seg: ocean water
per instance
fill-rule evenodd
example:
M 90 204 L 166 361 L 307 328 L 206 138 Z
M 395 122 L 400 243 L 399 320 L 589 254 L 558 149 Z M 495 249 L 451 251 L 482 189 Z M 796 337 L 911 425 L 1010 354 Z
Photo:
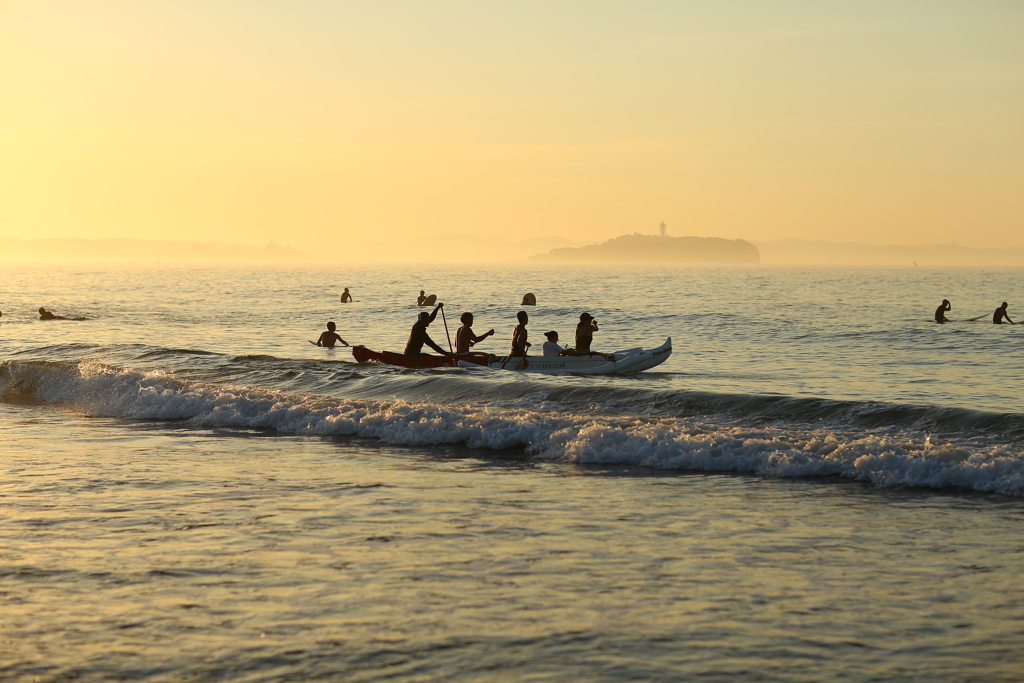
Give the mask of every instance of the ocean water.
M 0 265 L 0 679 L 45 681 L 522 680 L 1022 680 L 1024 669 L 1024 327 L 991 324 L 991 313 L 1002 300 L 1024 309 L 1022 269 L 534 266 L 183 267 Z M 554 328 L 567 342 L 583 309 L 598 318 L 597 350 L 658 345 L 671 335 L 675 353 L 664 365 L 639 375 L 548 377 L 480 369 L 412 370 L 354 363 L 348 350 L 310 347 L 329 319 L 348 342 L 401 351 L 422 289 L 444 300 L 451 334 L 462 310 L 476 313 L 475 331 L 498 330 L 479 349 L 506 352 L 521 294 L 532 290 L 531 340 Z M 950 325 L 931 322 L 942 298 L 953 301 Z M 38 306 L 86 321 L 37 321 Z M 447 346 L 441 316 L 429 332 Z M 346 285 L 357 302 L 337 302 Z

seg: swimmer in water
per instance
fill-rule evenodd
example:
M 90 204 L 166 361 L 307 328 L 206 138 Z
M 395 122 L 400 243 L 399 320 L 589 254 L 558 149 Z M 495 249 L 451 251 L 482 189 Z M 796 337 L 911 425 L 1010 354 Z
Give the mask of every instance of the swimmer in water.
M 67 320 L 67 318 L 63 316 L 58 316 L 48 311 L 45 308 L 41 307 L 38 310 L 39 316 L 39 320 Z
M 1004 319 L 1011 324 L 1016 324 L 1010 318 L 1007 313 L 1008 302 L 1002 302 L 1002 305 L 993 312 L 993 324 L 1002 324 Z
M 342 303 L 349 303 L 353 301 L 353 300 L 348 287 L 345 287 L 342 295 L 340 301 Z
M 419 295 L 417 298 L 417 305 L 423 305 L 423 303 L 427 297 L 426 298 L 425 292 L 424 290 L 420 290 Z
M 478 337 L 473 333 L 472 326 L 475 318 L 471 312 L 464 312 L 459 319 L 462 325 L 456 332 L 456 355 L 465 355 L 470 353 L 470 348 L 477 343 L 496 333 L 493 328 Z
M 944 323 L 949 321 L 944 314 L 946 312 L 951 310 L 951 303 L 947 300 L 945 298 L 935 311 L 935 323 Z
M 423 355 L 422 348 L 424 343 L 443 356 L 448 357 L 452 354 L 444 350 L 431 340 L 426 329 L 435 318 L 439 310 L 443 307 L 443 303 L 438 303 L 432 313 L 421 312 L 418 316 L 417 322 L 413 326 L 404 353 L 406 355 Z
M 336 333 L 336 326 L 335 322 L 331 321 L 326 324 L 327 330 L 320 335 L 316 344 L 319 347 L 334 348 L 339 341 L 344 346 L 349 346 L 349 344 Z

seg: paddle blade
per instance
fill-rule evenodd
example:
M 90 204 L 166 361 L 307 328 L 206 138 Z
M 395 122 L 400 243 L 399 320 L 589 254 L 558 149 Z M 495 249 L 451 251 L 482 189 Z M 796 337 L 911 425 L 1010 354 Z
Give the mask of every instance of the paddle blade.
M 514 369 L 518 371 L 525 370 L 529 367 L 529 364 L 526 356 L 524 355 L 516 365 Z

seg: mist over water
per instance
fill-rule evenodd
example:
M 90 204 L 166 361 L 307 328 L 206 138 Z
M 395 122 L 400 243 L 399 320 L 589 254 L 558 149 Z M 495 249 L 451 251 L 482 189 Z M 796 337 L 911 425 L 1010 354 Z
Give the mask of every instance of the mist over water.
M 0 584 L 16 607 L 1 636 L 16 645 L 0 664 L 11 676 L 222 680 L 276 680 L 273 676 L 385 678 L 389 666 L 398 678 L 578 677 L 612 681 L 690 675 L 819 680 L 831 665 L 860 679 L 906 677 L 940 652 L 961 678 L 1011 679 L 1024 637 L 1024 597 L 1011 582 L 1020 570 L 1019 526 L 1024 494 L 1024 327 L 991 325 L 991 312 L 1003 300 L 1024 311 L 1021 269 L 522 266 L 427 266 L 242 268 L 88 266 L 0 267 L 0 423 L 4 436 Z M 475 331 L 497 330 L 479 349 L 505 354 L 523 293 L 537 294 L 528 325 L 536 349 L 550 328 L 568 342 L 581 311 L 598 318 L 594 349 L 606 351 L 673 340 L 674 356 L 653 371 L 625 377 L 551 377 L 476 369 L 412 370 L 354 363 L 348 350 L 311 347 L 329 319 L 349 343 L 400 351 L 419 310 L 414 304 L 420 288 L 444 301 L 451 335 L 463 310 L 475 312 Z M 943 297 L 952 300 L 954 321 L 984 315 L 979 321 L 936 325 L 931 314 Z M 37 321 L 38 306 L 87 321 Z M 122 647 L 112 663 L 98 657 L 109 641 Z M 429 334 L 448 345 L 440 315 Z M 57 620 L 58 605 L 72 605 L 71 616 Z M 357 302 L 338 303 L 346 285 Z

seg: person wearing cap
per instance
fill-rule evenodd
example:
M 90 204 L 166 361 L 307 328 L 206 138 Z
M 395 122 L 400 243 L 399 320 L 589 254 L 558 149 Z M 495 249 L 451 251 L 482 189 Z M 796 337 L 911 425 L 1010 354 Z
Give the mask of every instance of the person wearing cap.
M 459 319 L 462 325 L 456 332 L 456 355 L 462 355 L 469 354 L 472 346 L 481 341 L 494 334 L 494 328 L 477 337 L 473 332 L 472 327 L 475 318 L 471 312 L 464 312 Z
M 576 327 L 575 340 L 575 349 L 577 353 L 591 353 L 591 346 L 594 332 L 599 331 L 596 320 L 587 312 L 580 314 L 580 321 Z
M 558 357 L 559 355 L 563 355 L 564 349 L 557 343 L 559 338 L 557 331 L 550 331 L 543 334 L 548 340 L 543 345 L 543 357 Z
M 576 328 L 575 339 L 576 345 L 575 349 L 568 349 L 563 352 L 563 355 L 583 356 L 599 356 L 609 360 L 612 356 L 590 350 L 593 338 L 593 332 L 599 331 L 596 320 L 587 312 L 580 314 L 580 321 Z
M 993 324 L 1002 324 L 1004 319 L 1011 324 L 1016 324 L 1011 320 L 1007 314 L 1008 302 L 1002 302 L 1002 305 L 994 311 L 993 318 Z
M 951 309 L 951 303 L 945 298 L 935 311 L 935 323 L 944 323 L 950 321 L 945 316 L 945 312 L 952 310 Z
M 435 318 L 439 310 L 443 307 L 443 303 L 438 303 L 432 313 L 420 312 L 417 321 L 413 326 L 404 353 L 407 355 L 423 355 L 422 348 L 424 343 L 445 357 L 452 355 L 440 347 L 430 339 L 426 329 Z

